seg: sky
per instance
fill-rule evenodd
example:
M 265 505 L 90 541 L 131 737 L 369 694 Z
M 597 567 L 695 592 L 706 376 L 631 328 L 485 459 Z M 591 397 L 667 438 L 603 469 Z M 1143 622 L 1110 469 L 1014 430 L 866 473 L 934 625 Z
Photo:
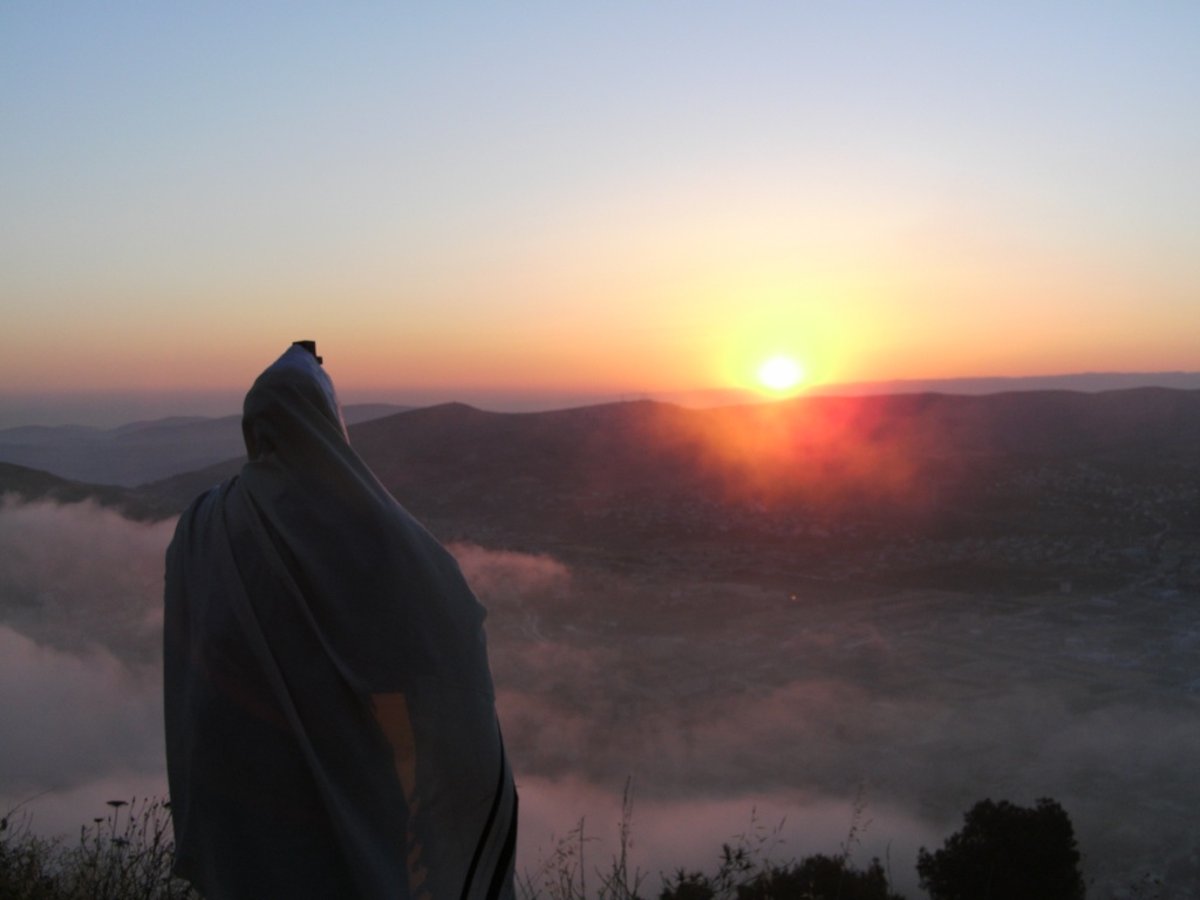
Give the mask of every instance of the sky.
M 0 6 L 0 304 L 4 325 L 0 392 L 9 404 L 152 391 L 233 397 L 293 339 L 315 338 L 345 398 L 608 396 L 749 387 L 764 359 L 781 354 L 797 361 L 809 386 L 867 380 L 1200 370 L 1200 54 L 1200 5 L 1193 3 L 680 2 L 580 4 L 44 3 Z

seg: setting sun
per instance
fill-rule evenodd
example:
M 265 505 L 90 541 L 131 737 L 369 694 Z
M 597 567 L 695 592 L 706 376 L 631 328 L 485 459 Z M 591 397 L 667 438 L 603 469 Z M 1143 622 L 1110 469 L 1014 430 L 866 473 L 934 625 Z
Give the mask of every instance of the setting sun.
M 758 378 L 760 383 L 768 389 L 775 391 L 785 391 L 795 387 L 803 380 L 803 373 L 801 368 L 795 360 L 786 356 L 774 356 L 762 363 L 758 370 Z

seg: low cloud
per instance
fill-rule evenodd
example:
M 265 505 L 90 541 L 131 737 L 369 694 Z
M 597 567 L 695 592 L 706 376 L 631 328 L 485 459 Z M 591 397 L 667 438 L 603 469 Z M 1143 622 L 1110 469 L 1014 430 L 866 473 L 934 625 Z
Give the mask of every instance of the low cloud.
M 16 503 L 8 499 L 0 505 L 0 716 L 5 736 L 0 745 L 0 813 L 25 802 L 35 827 L 46 832 L 68 831 L 106 811 L 103 802 L 147 791 L 166 793 L 160 658 L 163 559 L 175 522 L 138 523 L 93 504 Z
M 521 865 L 535 867 L 539 853 L 585 818 L 596 862 L 606 861 L 616 835 L 622 784 L 631 776 L 635 785 L 634 841 L 643 867 L 712 869 L 721 845 L 749 827 L 751 811 L 768 827 L 786 816 L 784 857 L 836 851 L 848 833 L 860 785 L 865 785 L 867 829 L 855 859 L 890 858 L 894 880 L 903 888 L 913 883 L 916 846 L 939 846 L 974 802 L 987 797 L 1028 804 L 1045 795 L 1061 801 L 1076 825 L 1089 877 L 1184 866 L 1200 848 L 1188 838 L 1200 792 L 1191 776 L 1200 728 L 1194 681 L 1195 636 L 1200 630 L 1193 596 L 1164 599 L 1136 593 L 1093 606 L 1078 597 L 1069 618 L 1049 605 L 994 605 L 983 596 L 877 592 L 702 582 L 691 571 L 651 579 L 565 565 L 552 558 L 459 544 L 452 548 L 472 586 L 491 612 L 487 627 L 500 716 L 522 794 Z M 48 790 L 30 805 L 38 827 L 69 831 L 98 814 L 107 799 L 164 790 L 160 650 L 163 556 L 175 523 L 134 523 L 96 505 L 0 504 L 0 812 Z
M 541 598 L 566 591 L 570 585 L 570 572 L 567 566 L 549 556 L 528 554 L 511 551 L 491 550 L 469 543 L 454 543 L 448 547 L 457 559 L 465 576 L 475 592 L 485 601 L 500 602 Z
M 164 749 L 160 684 L 143 672 L 130 669 L 106 651 L 97 647 L 77 654 L 41 645 L 5 626 L 0 626 L 0 715 L 4 722 L 5 737 L 0 747 L 0 800 L 7 808 L 40 792 L 76 789 L 87 782 L 123 773 L 139 776 L 162 772 Z
M 153 523 L 133 522 L 115 512 L 89 502 L 65 505 L 50 503 L 22 504 L 7 500 L 0 504 L 0 621 L 31 637 L 60 649 L 82 652 L 97 644 L 130 664 L 152 664 L 160 654 L 162 594 L 165 551 L 175 528 L 174 520 Z
M 823 600 L 734 585 L 657 584 L 575 573 L 568 597 L 538 619 L 538 632 L 505 631 L 494 656 L 500 711 L 520 780 L 561 800 L 544 815 L 528 810 L 522 829 L 529 841 L 545 843 L 549 824 L 560 834 L 591 805 L 612 822 L 622 781 L 631 775 L 639 787 L 644 820 L 662 814 L 713 858 L 720 842 L 695 817 L 713 814 L 717 830 L 742 820 L 751 802 L 789 806 L 789 820 L 845 821 L 816 811 L 846 807 L 864 783 L 882 858 L 889 842 L 896 881 L 911 879 L 918 846 L 939 847 L 974 803 L 987 797 L 1029 805 L 1046 796 L 1062 802 L 1075 824 L 1086 871 L 1102 892 L 1152 870 L 1183 884 L 1192 877 L 1198 845 L 1186 838 L 1200 795 L 1191 773 L 1200 735 L 1189 642 L 1178 635 L 1200 633 L 1194 607 L 1144 594 L 1097 602 L 1095 620 L 1087 616 L 1090 600 L 1076 601 L 1069 632 L 1053 603 L 1014 610 L 983 597 L 942 595 Z M 1056 649 L 1067 636 L 1083 655 L 1077 661 Z

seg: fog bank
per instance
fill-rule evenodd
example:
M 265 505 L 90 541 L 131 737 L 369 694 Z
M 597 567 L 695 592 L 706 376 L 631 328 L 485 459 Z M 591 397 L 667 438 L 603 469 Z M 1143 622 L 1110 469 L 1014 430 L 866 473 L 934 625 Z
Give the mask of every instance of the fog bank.
M 520 861 L 530 871 L 583 818 L 590 859 L 600 865 L 613 853 L 623 784 L 632 777 L 634 861 L 651 871 L 651 891 L 660 868 L 713 869 L 722 845 L 757 823 L 769 829 L 786 817 L 778 858 L 839 851 L 863 802 L 855 860 L 884 859 L 902 890 L 915 884 L 916 847 L 939 846 L 974 802 L 987 797 L 1029 805 L 1044 795 L 1060 801 L 1074 820 L 1087 874 L 1101 885 L 1153 871 L 1182 883 L 1194 875 L 1200 844 L 1193 826 L 1200 788 L 1192 776 L 1200 732 L 1195 674 L 1200 648 L 1200 601 L 1185 592 L 1129 591 L 1114 595 L 1021 598 L 865 587 L 794 586 L 697 582 L 686 569 L 653 579 L 569 566 L 551 557 L 461 544 L 452 548 L 488 610 L 488 638 L 501 718 L 522 798 Z M 92 504 L 2 503 L 0 515 L 0 813 L 26 800 L 39 830 L 71 833 L 115 799 L 164 791 L 160 642 L 163 557 L 174 523 L 138 524 Z

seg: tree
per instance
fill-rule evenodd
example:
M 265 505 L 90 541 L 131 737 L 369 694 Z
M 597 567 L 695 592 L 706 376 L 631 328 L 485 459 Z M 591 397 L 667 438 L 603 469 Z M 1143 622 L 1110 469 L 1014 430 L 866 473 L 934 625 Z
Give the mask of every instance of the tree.
M 791 865 L 755 867 L 748 859 L 727 846 L 723 850 L 722 865 L 714 878 L 695 872 L 677 871 L 673 881 L 665 884 L 659 900 L 801 900 L 902 900 L 900 895 L 890 891 L 886 874 L 877 858 L 864 870 L 855 869 L 844 856 L 813 855 Z
M 964 827 L 946 840 L 942 849 L 932 853 L 920 848 L 917 867 L 921 885 L 934 900 L 1082 900 L 1086 891 L 1079 868 L 1080 858 L 1069 816 L 1057 802 L 1044 797 L 1032 808 L 1020 807 L 1006 801 L 996 803 L 988 799 L 979 802 L 964 815 Z
M 873 860 L 867 869 L 859 871 L 850 866 L 845 857 L 819 854 L 805 858 L 800 864 L 782 868 L 773 868 L 761 874 L 748 885 L 738 888 L 738 900 L 903 900 L 899 895 L 890 891 L 886 874 L 878 859 Z

